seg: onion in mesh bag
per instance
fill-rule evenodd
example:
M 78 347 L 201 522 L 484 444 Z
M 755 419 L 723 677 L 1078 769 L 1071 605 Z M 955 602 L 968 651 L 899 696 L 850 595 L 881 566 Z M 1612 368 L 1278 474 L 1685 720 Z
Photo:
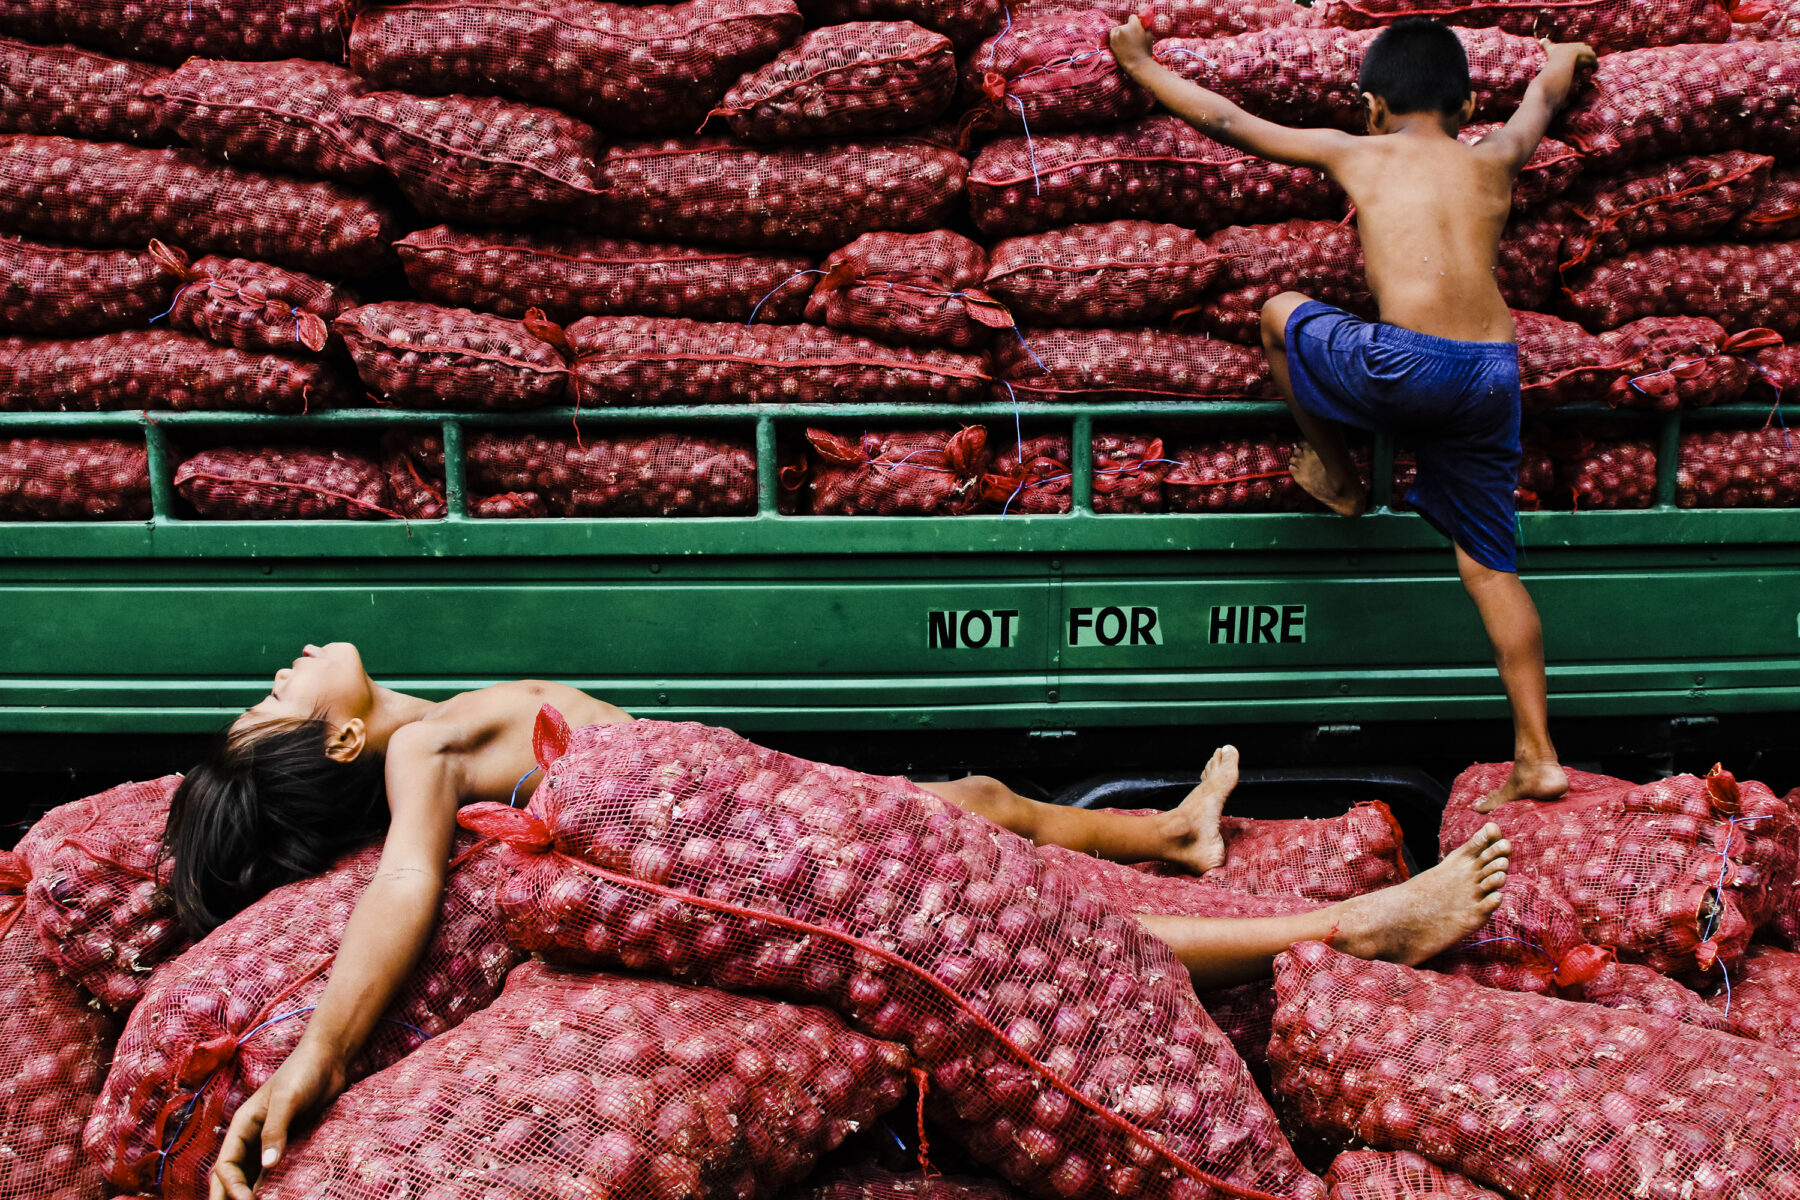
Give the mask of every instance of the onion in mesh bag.
M 371 458 L 337 449 L 280 447 L 264 449 L 221 448 L 203 451 L 181 463 L 173 476 L 176 490 L 202 518 L 237 520 L 290 519 L 378 519 L 398 517 L 385 472 Z
M 1755 373 L 1748 353 L 1781 344 L 1779 336 L 1768 330 L 1748 330 L 1730 336 L 1718 322 L 1705 317 L 1645 317 L 1598 336 L 1604 357 L 1633 363 L 1627 375 L 1614 380 L 1607 398 L 1614 405 L 1663 411 L 1735 402 L 1745 394 Z
M 135 328 L 167 310 L 177 286 L 156 256 L 143 249 L 100 249 L 40 242 L 14 237 L 0 237 L 0 330 L 27 333 L 72 335 Z
M 191 59 L 173 72 L 144 88 L 145 97 L 161 103 L 163 121 L 187 144 L 221 161 L 266 166 L 358 182 L 379 178 L 383 162 L 358 132 L 351 105 L 369 90 L 361 79 L 340 66 L 297 59 L 270 63 Z
M 1754 203 L 1737 217 L 1728 230 L 1729 238 L 1760 240 L 1793 240 L 1800 237 L 1800 167 L 1778 167 L 1770 172 L 1767 180 L 1757 193 Z
M 972 49 L 980 40 L 999 29 L 1006 18 L 1006 7 L 1002 0 L 805 0 L 801 6 L 809 25 L 817 26 L 874 20 L 910 21 L 948 36 L 959 52 Z
M 862 434 L 858 439 L 819 429 L 806 430 L 810 463 L 804 477 L 807 512 L 816 515 L 959 515 L 974 511 L 982 498 L 982 474 L 989 462 L 985 428 L 976 425 L 956 431 L 920 430 Z
M 1482 1187 L 1411 1152 L 1352 1151 L 1340 1154 L 1333 1161 L 1325 1179 L 1330 1189 L 1328 1200 L 1413 1200 L 1428 1197 L 1439 1200 L 1506 1200 L 1497 1193 Z
M 18 437 L 0 440 L 0 520 L 79 520 L 147 518 L 151 513 L 147 456 L 142 442 L 98 438 L 92 439 Z
M 996 398 L 1031 400 L 1228 399 L 1271 397 L 1276 394 L 1266 358 L 1260 350 L 1219 341 L 1203 335 L 1172 333 L 1151 329 L 1032 329 L 1013 339 L 1000 338 L 995 345 Z
M 173 329 L 130 330 L 77 339 L 0 338 L 0 411 L 32 409 L 55 411 L 145 409 L 294 413 L 352 403 L 359 397 L 352 383 L 336 365 L 317 358 L 306 359 L 244 351 Z
M 330 334 L 330 322 L 359 303 L 348 289 L 321 278 L 246 259 L 207 256 L 188 266 L 156 242 L 151 249 L 181 284 L 168 315 L 172 326 L 242 350 L 296 354 L 324 351 Z
M 541 407 L 563 400 L 568 385 L 567 342 L 562 330 L 533 309 L 520 322 L 464 309 L 447 309 L 416 301 L 394 301 L 365 305 L 338 315 L 332 326 L 343 339 L 365 384 L 380 397 L 408 407 L 507 410 Z
M 1578 221 L 1565 238 L 1562 267 L 1566 271 L 1591 259 L 1616 257 L 1635 246 L 1658 242 L 1696 240 L 1714 235 L 1745 213 L 1767 186 L 1773 159 L 1739 150 L 1712 155 L 1691 155 L 1628 169 L 1617 174 L 1584 180 L 1568 198 L 1568 208 Z
M 1513 310 L 1520 364 L 1522 406 L 1526 412 L 1541 412 L 1570 402 L 1593 401 L 1608 394 L 1614 383 L 1626 377 L 1637 364 L 1635 358 L 1616 359 L 1608 355 L 1605 343 L 1578 325 L 1555 316 L 1523 310 Z
M 160 111 L 147 91 L 168 74 L 167 69 L 126 59 L 113 58 L 71 46 L 49 46 L 0 36 L 0 131 L 77 137 L 101 141 L 152 143 L 167 140 Z
M 1013 17 L 1002 31 L 982 43 L 961 67 L 961 93 L 968 107 L 964 120 L 965 129 L 1002 129 L 1010 133 L 1051 132 L 1142 117 L 1155 105 L 1154 97 L 1122 71 L 1108 46 L 1108 32 L 1120 22 L 1106 12 L 1091 8 L 1087 11 Z
M 1751 430 L 1717 430 L 1687 433 L 1682 436 L 1677 469 L 1676 502 L 1682 507 L 1800 507 L 1800 443 L 1784 426 Z
M 948 229 L 919 234 L 869 233 L 829 256 L 822 265 L 823 273 L 807 306 L 806 318 L 841 330 L 864 333 L 890 343 L 943 346 L 967 351 L 987 344 L 993 328 L 1011 327 L 1009 312 L 979 287 L 988 271 L 988 257 L 979 245 Z
M 1226 265 L 1197 233 L 1179 226 L 1141 221 L 1117 221 L 1104 224 L 1075 225 L 1039 235 L 1010 238 L 993 246 L 984 287 L 1023 322 L 1047 326 L 1076 326 L 1150 324 L 1196 304 Z
M 737 137 L 747 142 L 777 142 L 809 137 L 827 137 L 894 132 L 929 124 L 943 114 L 955 94 L 958 76 L 953 47 L 946 37 L 909 21 L 852 22 L 814 30 L 769 63 L 739 79 L 712 114 L 724 117 Z
M 1601 54 L 1654 46 L 1726 41 L 1733 20 L 1722 0 L 1670 0 L 1648 5 L 1629 0 L 1340 0 L 1325 7 L 1328 22 L 1351 28 L 1378 26 L 1409 17 L 1429 17 L 1456 26 L 1490 26 L 1559 42 L 1586 42 Z
M 0 30 L 36 40 L 65 40 L 163 63 L 178 64 L 191 57 L 267 61 L 293 57 L 333 62 L 342 61 L 350 11 L 338 0 L 184 0 L 178 5 L 144 4 L 131 0 L 9 0 L 0 11 Z
M 1800 241 L 1742 244 L 1723 243 L 1651 247 L 1592 265 L 1565 290 L 1569 309 L 1590 328 L 1611 329 L 1645 316 L 1705 316 L 1717 321 L 1732 333 L 1767 327 L 1785 338 L 1800 338 Z
M 1362 249 L 1354 227 L 1330 221 L 1291 220 L 1277 224 L 1233 227 L 1218 232 L 1207 244 L 1226 262 L 1214 292 L 1200 305 L 1195 315 L 1200 328 L 1223 339 L 1261 346 L 1262 305 L 1283 291 L 1304 290 L 1311 298 L 1372 318 L 1375 304 L 1365 281 Z
M 1314 502 L 1298 487 L 1289 469 L 1294 440 L 1292 436 L 1265 436 L 1257 437 L 1218 437 L 1176 442 L 1168 454 L 1180 464 L 1170 470 L 1164 481 L 1170 510 L 1185 512 L 1228 511 L 1288 511 L 1312 507 Z

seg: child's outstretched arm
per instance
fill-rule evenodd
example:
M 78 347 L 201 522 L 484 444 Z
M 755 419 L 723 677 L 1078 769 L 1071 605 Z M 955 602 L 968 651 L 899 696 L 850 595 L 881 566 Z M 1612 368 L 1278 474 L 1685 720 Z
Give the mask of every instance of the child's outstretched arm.
M 1250 114 L 1225 97 L 1189 81 L 1155 60 L 1150 35 L 1135 15 L 1127 23 L 1111 30 L 1109 44 L 1122 69 L 1147 90 L 1166 108 L 1215 140 L 1273 161 L 1329 171 L 1356 141 L 1353 135 L 1334 129 L 1301 129 L 1284 126 Z
M 1576 73 L 1582 67 L 1597 62 L 1596 53 L 1585 43 L 1556 43 L 1542 39 L 1548 57 L 1546 64 L 1528 88 L 1518 109 L 1506 124 L 1482 140 L 1481 146 L 1505 155 L 1514 174 L 1521 170 L 1534 152 L 1558 111 L 1565 105 L 1574 86 Z

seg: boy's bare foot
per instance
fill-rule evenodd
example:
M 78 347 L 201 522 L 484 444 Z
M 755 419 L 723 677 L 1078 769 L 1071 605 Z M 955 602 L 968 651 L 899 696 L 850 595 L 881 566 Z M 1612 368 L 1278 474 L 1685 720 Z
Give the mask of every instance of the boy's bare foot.
M 1481 927 L 1500 903 L 1510 848 L 1499 827 L 1490 822 L 1438 865 L 1398 885 L 1348 900 L 1338 906 L 1339 924 L 1333 947 L 1363 959 L 1383 959 L 1411 966 L 1426 961 Z
M 1360 515 L 1366 510 L 1367 492 L 1354 481 L 1344 485 L 1333 479 L 1322 460 L 1310 445 L 1302 445 L 1295 450 L 1289 462 L 1289 472 L 1303 490 L 1338 514 L 1352 517 Z
M 1477 803 L 1475 810 L 1484 813 L 1491 812 L 1506 803 L 1519 799 L 1554 800 L 1564 795 L 1569 787 L 1567 774 L 1555 759 L 1518 758 L 1515 762 L 1507 780 Z
M 1204 769 L 1202 779 L 1177 808 L 1162 815 L 1170 846 L 1164 856 L 1168 861 L 1202 874 L 1221 865 L 1225 862 L 1225 848 L 1220 828 L 1222 808 L 1238 781 L 1239 755 L 1234 746 L 1226 745 L 1216 750 Z

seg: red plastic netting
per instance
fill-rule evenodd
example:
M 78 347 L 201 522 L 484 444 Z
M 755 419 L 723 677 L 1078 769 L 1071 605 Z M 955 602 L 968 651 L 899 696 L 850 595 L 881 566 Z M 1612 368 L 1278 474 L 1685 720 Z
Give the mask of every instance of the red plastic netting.
M 449 309 L 411 300 L 374 303 L 347 311 L 336 318 L 332 328 L 342 337 L 365 384 L 380 398 L 407 407 L 506 410 L 542 407 L 565 399 L 570 377 L 563 331 L 533 310 L 517 321 L 464 309 Z
M 1655 444 L 1647 440 L 1595 437 L 1577 431 L 1557 447 L 1557 486 L 1561 495 L 1567 495 L 1574 510 L 1647 508 L 1655 501 L 1657 460 Z
M 1109 131 L 998 139 L 981 149 L 968 173 L 969 210 L 977 229 L 991 237 L 1026 235 L 1077 223 L 1129 218 L 1170 222 L 1208 231 L 1247 220 L 1286 216 L 1324 216 L 1341 210 L 1342 196 L 1322 173 L 1269 162 L 1212 140 L 1177 117 L 1157 114 Z
M 1739 150 L 1721 154 L 1687 156 L 1624 170 L 1614 175 L 1584 181 L 1568 198 L 1568 207 L 1578 220 L 1565 239 L 1562 266 L 1565 271 L 1592 259 L 1616 257 L 1636 246 L 1659 242 L 1696 240 L 1717 234 L 1749 210 L 1768 184 L 1773 159 Z
M 1364 259 L 1355 227 L 1331 221 L 1293 220 L 1277 224 L 1233 227 L 1214 235 L 1208 245 L 1226 261 L 1215 291 L 1194 314 L 1202 329 L 1229 340 L 1261 346 L 1261 306 L 1280 292 L 1299 289 L 1312 298 L 1373 319 L 1375 305 L 1364 278 Z
M 1006 17 L 1006 7 L 1002 0 L 806 0 L 801 6 L 809 25 L 817 26 L 876 20 L 910 21 L 948 36 L 959 51 L 967 51 L 1001 27 Z
M 924 231 L 941 226 L 959 207 L 968 165 L 954 149 L 926 137 L 904 137 L 753 149 L 713 136 L 609 147 L 597 175 L 601 193 L 590 206 L 595 219 L 610 229 L 645 236 L 741 245 L 833 249 L 870 230 Z
M 177 287 L 154 255 L 142 250 L 92 248 L 43 243 L 20 238 L 0 237 L 0 329 L 28 333 L 72 335 L 138 327 L 167 309 Z
M 1184 38 L 1207 39 L 1292 26 L 1318 26 L 1324 23 L 1323 5 L 1304 6 L 1296 0 L 1234 0 L 1230 3 L 1220 3 L 1216 0 L 1151 0 L 1136 11 L 1154 38 Z M 1128 6 L 1120 15 L 1121 21 L 1133 14 Z
M 1553 204 L 1539 211 L 1514 218 L 1506 226 L 1498 251 L 1496 278 L 1503 297 L 1509 306 L 1516 309 L 1546 309 L 1556 293 L 1560 278 L 1557 266 L 1571 220 L 1558 205 Z
M 994 351 L 996 382 L 994 393 L 998 399 L 1107 401 L 1141 399 L 1242 399 L 1277 395 L 1263 352 L 1198 334 L 1174 333 L 1150 328 L 1026 330 L 1019 338 L 997 340 Z
M 919 1173 L 897 1174 L 872 1165 L 863 1164 L 824 1172 L 784 1194 L 783 1200 L 1018 1200 L 1018 1192 L 997 1181 L 967 1177 Z
M 260 165 L 352 181 L 370 181 L 382 175 L 382 161 L 356 128 L 351 105 L 369 90 L 360 78 L 340 66 L 299 59 L 262 63 L 193 59 L 145 88 L 145 97 L 161 102 L 161 118 L 185 143 L 219 160 L 248 165 Z
M 1103 514 L 1150 513 L 1162 511 L 1164 502 L 1163 479 L 1168 468 L 1161 439 L 1137 434 L 1098 434 L 1093 439 L 1093 505 L 1095 512 Z
M 441 304 L 474 308 L 516 318 L 535 306 L 557 321 L 572 322 L 589 315 L 641 315 L 729 321 L 799 322 L 816 277 L 809 274 L 815 260 L 807 256 L 612 239 L 570 232 L 464 231 L 441 225 L 412 233 L 395 243 L 410 284 L 420 296 Z
M 334 365 L 323 361 L 241 351 L 181 331 L 127 330 L 83 339 L 0 338 L 0 411 L 53 411 L 153 409 L 295 413 L 356 402 L 357 392 L 350 380 Z
M 1411 1152 L 1352 1151 L 1337 1155 L 1325 1177 L 1330 1190 L 1328 1200 L 1467 1200 L 1507 1200 L 1502 1196 Z
M 983 474 L 991 461 L 984 427 L 974 426 L 958 430 L 913 430 L 881 433 L 867 432 L 857 437 L 814 428 L 806 429 L 808 463 L 784 472 L 783 485 L 791 491 L 802 491 L 803 510 L 814 515 L 959 515 L 975 511 L 983 499 Z
M 1179 462 L 1164 478 L 1169 510 L 1183 512 L 1231 511 L 1288 511 L 1317 507 L 1292 478 L 1288 466 L 1296 439 L 1291 436 L 1214 437 L 1173 443 L 1168 455 Z
M 1104 11 L 1090 9 L 1080 12 L 1014 15 L 1003 30 L 983 43 L 961 65 L 961 92 L 966 108 L 964 127 L 969 130 L 1003 129 L 1009 133 L 1051 132 L 1138 118 L 1152 110 L 1155 97 L 1125 74 L 1108 48 L 1108 33 L 1119 21 Z
M 1752 356 L 1759 385 L 1783 401 L 1800 398 L 1800 343 L 1761 350 Z
M 1011 314 L 979 287 L 988 271 L 988 258 L 981 246 L 955 232 L 940 230 L 922 234 L 869 233 L 830 255 L 822 265 L 823 274 L 807 306 L 806 318 L 842 330 L 867 334 L 889 343 L 938 346 L 967 350 L 986 345 L 994 328 L 1011 327 Z
M 498 93 L 569 112 L 606 130 L 643 134 L 693 131 L 738 76 L 768 60 L 801 33 L 802 19 L 791 0 L 694 0 L 670 5 L 638 5 L 585 0 L 428 0 L 363 8 L 357 14 L 350 41 L 351 64 L 358 73 L 379 86 L 417 93 Z
M 103 1003 L 121 1011 L 136 1003 L 151 972 L 186 949 L 189 943 L 160 884 L 166 866 L 161 845 L 170 799 L 181 777 L 173 775 L 150 781 L 128 783 L 53 810 L 20 842 L 19 853 L 31 863 L 30 905 L 44 949 L 60 970 Z
M 544 498 L 535 493 L 512 492 L 476 498 L 470 511 L 474 517 L 482 519 L 505 519 L 544 518 L 550 515 L 548 504 Z
M 1512 191 L 1512 210 L 1516 212 L 1539 207 L 1567 192 L 1582 174 L 1582 155 L 1574 147 L 1555 138 L 1547 136 L 1541 139 L 1515 179 Z M 1459 140 L 1471 146 L 1503 127 L 1498 123 L 1479 123 L 1466 126 L 1458 133 Z
M 262 449 L 223 448 L 203 451 L 181 463 L 173 474 L 176 490 L 202 518 L 238 520 L 289 519 L 378 519 L 399 517 L 384 471 L 370 458 L 340 449 L 281 447 Z
M 957 89 L 957 69 L 953 47 L 945 36 L 909 21 L 852 22 L 811 31 L 769 63 L 736 81 L 713 113 L 726 118 L 734 135 L 747 142 L 776 142 L 803 138 L 885 133 L 921 127 L 944 115 Z
M 1649 1014 L 1674 1020 L 1682 1024 L 1740 1036 L 1745 1035 L 1740 1026 L 1727 1015 L 1715 1009 L 1698 993 L 1644 965 L 1607 961 L 1592 977 L 1564 992 L 1565 997 L 1620 1011 Z
M 168 313 L 170 325 L 243 350 L 279 353 L 314 353 L 325 350 L 332 320 L 359 303 L 347 288 L 311 275 L 245 259 L 208 256 L 188 266 L 156 244 L 152 245 L 171 274 L 182 282 Z
M 169 72 L 164 68 L 125 59 L 112 58 L 70 46 L 47 46 L 0 36 L 0 131 L 78 137 L 102 141 L 151 142 L 166 140 L 158 106 L 144 94 Z
M 1520 371 L 1522 406 L 1527 413 L 1542 412 L 1571 402 L 1595 401 L 1608 395 L 1616 382 L 1625 379 L 1637 364 L 1631 360 L 1616 360 L 1608 356 L 1604 344 L 1595 336 L 1573 322 L 1542 313 L 1514 309 Z
M 378 846 L 346 856 L 327 873 L 279 888 L 237 914 L 157 974 L 127 1022 L 111 1071 L 86 1131 L 85 1146 L 110 1182 L 127 1190 L 155 1190 L 168 1197 L 201 1196 L 233 1113 L 284 1062 L 305 1031 L 313 1008 L 328 983 L 344 927 L 380 864 Z M 493 900 L 502 874 L 496 848 L 464 836 L 453 850 L 432 938 L 371 1037 L 346 1068 L 351 1082 L 381 1070 L 485 1008 L 499 993 L 506 974 L 521 960 L 502 936 Z
M 1186 874 L 1166 875 L 1096 858 L 1057 846 L 1039 847 L 1040 857 L 1074 880 L 1082 892 L 1099 898 L 1109 909 L 1136 914 L 1214 918 L 1259 918 L 1291 915 L 1318 910 L 1324 903 L 1289 894 L 1260 896 L 1224 887 L 1207 879 Z
M 1776 167 L 1770 174 L 1750 207 L 1739 215 L 1730 227 L 1727 236 L 1736 239 L 1771 240 L 1792 240 L 1800 237 L 1800 167 Z
M 1092 326 L 1150 324 L 1197 304 L 1226 264 L 1197 233 L 1179 226 L 1141 221 L 1117 221 L 1104 224 L 1075 225 L 1044 234 L 1006 239 L 991 248 L 985 289 L 1007 305 L 1015 319 L 1046 326 Z
M 1440 848 L 1447 854 L 1488 821 L 1499 825 L 1512 844 L 1510 873 L 1538 880 L 1573 909 L 1586 942 L 1614 948 L 1622 960 L 1643 963 L 1676 978 L 1703 977 L 1720 961 L 1729 968 L 1741 959 L 1752 932 L 1772 916 L 1799 855 L 1795 815 L 1761 783 L 1739 782 L 1718 768 L 1705 779 L 1685 774 L 1644 785 L 1584 774 L 1573 777 L 1569 797 L 1557 802 L 1514 801 L 1487 815 L 1474 812 L 1474 803 L 1505 780 L 1510 763 L 1472 766 L 1456 779 L 1440 832 Z
M 940 349 L 888 346 L 868 338 L 807 325 L 770 326 L 699 322 L 676 318 L 632 317 L 591 317 L 570 326 L 569 337 L 575 353 L 574 382 L 581 403 L 632 404 L 685 404 L 747 402 L 922 402 L 959 403 L 980 400 L 988 382 L 985 357 Z
M 0 852 L 0 1091 L 7 1099 L 0 1111 L 0 1196 L 10 1200 L 99 1200 L 105 1193 L 100 1175 L 81 1152 L 82 1126 L 104 1079 L 118 1027 L 115 1017 L 97 1010 L 45 955 L 35 936 L 36 923 L 24 894 L 31 873 L 24 859 L 14 852 Z
M 1568 307 L 1590 328 L 1611 329 L 1642 316 L 1710 316 L 1734 333 L 1766 326 L 1786 338 L 1800 338 L 1800 241 L 1747 244 L 1724 243 L 1652 247 L 1592 265 L 1566 292 Z
M 448 515 L 441 435 L 422 434 L 401 430 L 390 430 L 381 438 L 381 468 L 386 478 L 395 511 L 406 520 L 440 519 Z
M 1276 958 L 1277 1011 L 1271 1057 L 1276 1088 L 1307 1122 L 1384 1147 L 1425 1153 L 1479 1182 L 1533 1200 L 1681 1196 L 1787 1196 L 1800 1191 L 1800 1154 L 1796 1154 L 1791 1115 L 1800 1105 L 1800 1062 L 1772 1047 L 1658 1017 L 1491 989 L 1393 964 L 1364 962 L 1309 941 Z
M 1751 947 L 1742 963 L 1731 973 L 1729 990 L 1721 986 L 1708 1002 L 1720 1010 L 1743 1035 L 1756 1038 L 1790 1053 L 1800 1050 L 1800 954 L 1770 946 L 1756 945 Z
M 151 512 L 146 450 L 141 442 L 107 439 L 20 437 L 0 441 L 0 520 L 78 520 L 147 518 Z
M 1004 515 L 1066 513 L 1072 509 L 1071 439 L 1066 435 L 1054 434 L 1028 438 L 997 454 L 982 482 L 982 492 L 990 508 Z M 1134 434 L 1102 434 L 1092 437 L 1092 507 L 1098 513 L 1144 513 L 1162 511 L 1164 500 L 1162 481 L 1168 466 L 1160 437 Z
M 1732 336 L 1716 321 L 1701 316 L 1645 317 L 1598 336 L 1607 359 L 1633 362 L 1630 371 L 1612 384 L 1607 400 L 1618 406 L 1665 411 L 1734 402 L 1744 395 L 1756 373 L 1748 353 L 1781 343 L 1778 336 L 1767 330 L 1747 330 Z
M 417 1194 L 439 1200 L 483 1200 L 495 1196 L 599 1196 L 651 1200 L 721 1196 L 768 1200 L 809 1174 L 818 1157 L 898 1103 L 906 1094 L 910 1058 L 900 1046 L 855 1034 L 832 1012 L 633 977 L 559 970 L 532 962 L 515 969 L 493 1006 L 346 1093 L 261 1188 L 269 1200 L 379 1200 Z
M 0 30 L 36 40 L 67 41 L 168 64 L 178 64 L 191 57 L 267 61 L 293 57 L 335 62 L 343 60 L 349 11 L 337 0 L 184 0 L 178 4 L 145 4 L 130 0 L 9 0 L 0 13 Z
M 1800 0 L 1766 0 L 1766 2 L 1741 6 L 1743 10 L 1734 14 L 1733 40 L 1755 40 L 1788 41 L 1800 40 Z
M 1751 430 L 1718 430 L 1683 434 L 1677 468 L 1676 503 L 1682 507 L 1800 507 L 1800 441 L 1784 426 Z
M 421 97 L 398 92 L 372 92 L 351 105 L 352 119 L 409 201 L 429 219 L 510 225 L 565 214 L 596 191 L 595 173 L 601 138 L 591 126 L 556 111 L 493 98 L 464 96 Z
M 1214 39 L 1168 38 L 1154 44 L 1155 59 L 1182 76 L 1222 94 L 1258 116 L 1290 125 L 1328 125 L 1360 133 L 1366 129 L 1366 105 L 1356 84 L 1363 57 L 1378 31 L 1284 27 Z M 1466 52 L 1478 119 L 1508 119 L 1547 58 L 1537 39 L 1489 29 L 1457 29 Z
M 925 1069 L 925 1107 L 982 1162 L 1037 1196 L 1082 1200 L 1150 1191 L 1171 1197 L 1266 1196 L 1321 1198 L 1324 1187 L 1300 1167 L 1227 1039 L 1210 1024 L 1172 953 L 1127 916 L 1109 912 L 1025 842 L 901 779 L 881 779 L 764 750 L 720 729 L 647 721 L 579 731 L 568 753 L 568 728 L 548 709 L 539 725 L 545 776 L 524 813 L 496 804 L 464 808 L 460 820 L 499 832 L 510 844 L 500 910 L 519 948 L 705 980 L 709 984 L 806 996 L 833 1005 L 865 1034 L 903 1039 Z
M 158 238 L 196 253 L 234 254 L 340 277 L 373 274 L 390 261 L 395 217 L 385 205 L 339 184 L 219 165 L 192 150 L 141 148 L 52 137 L 0 136 L 0 220 L 16 232 L 89 243 L 141 245 Z
M 1631 0 L 1337 0 L 1326 7 L 1327 21 L 1350 28 L 1368 28 L 1408 17 L 1429 17 L 1457 26 L 1493 27 L 1532 37 L 1546 37 L 1559 42 L 1586 42 L 1602 54 L 1653 46 L 1724 42 L 1731 31 L 1732 18 L 1722 0 L 1668 0 L 1650 5 Z
M 1800 118 L 1800 45 L 1785 43 L 1734 43 L 1727 45 L 1683 45 L 1606 54 L 1558 121 L 1557 134 L 1587 155 L 1589 172 L 1599 175 L 1633 162 L 1679 155 L 1743 149 L 1781 156 L 1795 152 Z

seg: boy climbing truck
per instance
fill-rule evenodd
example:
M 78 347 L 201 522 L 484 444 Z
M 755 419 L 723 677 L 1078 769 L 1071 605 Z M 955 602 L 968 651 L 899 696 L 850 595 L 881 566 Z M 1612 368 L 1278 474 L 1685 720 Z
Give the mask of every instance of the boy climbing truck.
M 317 1114 L 344 1089 L 347 1068 L 415 965 L 433 929 L 459 806 L 480 801 L 526 802 L 539 781 L 531 735 L 541 706 L 552 704 L 577 725 L 631 721 L 627 713 L 559 683 L 515 681 L 435 702 L 384 688 L 367 675 L 354 645 L 305 646 L 293 665 L 276 673 L 269 695 L 238 717 L 174 794 L 166 834 L 177 911 L 194 934 L 203 934 L 278 885 L 325 870 L 337 854 L 386 833 L 379 868 L 348 921 L 330 979 L 299 1043 L 274 1076 L 236 1111 L 209 1182 L 209 1200 L 251 1200 L 256 1173 L 280 1160 L 293 1125 Z M 1201 987 L 1221 987 L 1269 975 L 1274 957 L 1299 941 L 1328 940 L 1345 953 L 1416 965 L 1480 927 L 1499 903 L 1510 847 L 1491 823 L 1438 865 L 1402 884 L 1301 915 L 1266 919 L 1142 917 L 1145 927 L 1170 945 Z M 1237 780 L 1237 751 L 1225 746 L 1211 758 L 1201 782 L 1175 810 L 1152 818 L 1072 809 L 1035 802 L 983 777 L 920 786 L 1033 842 L 1126 861 L 1162 860 L 1200 873 L 1224 862 L 1220 813 Z
M 1514 540 L 1521 411 L 1516 331 L 1494 273 L 1515 179 L 1571 92 L 1578 69 L 1596 60 L 1588 45 L 1544 43 L 1548 60 L 1509 122 L 1471 147 L 1456 138 L 1475 110 L 1466 54 L 1454 31 L 1432 20 L 1410 19 L 1394 23 L 1369 45 L 1359 74 L 1371 137 L 1330 129 L 1295 129 L 1261 119 L 1158 64 L 1143 24 L 1136 17 L 1111 32 L 1111 47 L 1122 68 L 1175 114 L 1220 142 L 1272 160 L 1326 171 L 1350 196 L 1380 321 L 1371 323 L 1293 291 L 1274 296 L 1262 309 L 1262 336 L 1273 374 L 1306 440 L 1290 465 L 1299 486 L 1336 512 L 1355 517 L 1366 507 L 1366 494 L 1346 442 L 1344 427 L 1406 435 L 1415 442 L 1419 472 L 1406 500 L 1454 543 L 1457 567 L 1491 640 L 1515 725 L 1515 766 L 1508 780 L 1482 801 L 1482 812 L 1519 798 L 1554 799 L 1567 791 L 1567 779 L 1550 738 L 1541 625 L 1533 602 L 1517 575 Z

